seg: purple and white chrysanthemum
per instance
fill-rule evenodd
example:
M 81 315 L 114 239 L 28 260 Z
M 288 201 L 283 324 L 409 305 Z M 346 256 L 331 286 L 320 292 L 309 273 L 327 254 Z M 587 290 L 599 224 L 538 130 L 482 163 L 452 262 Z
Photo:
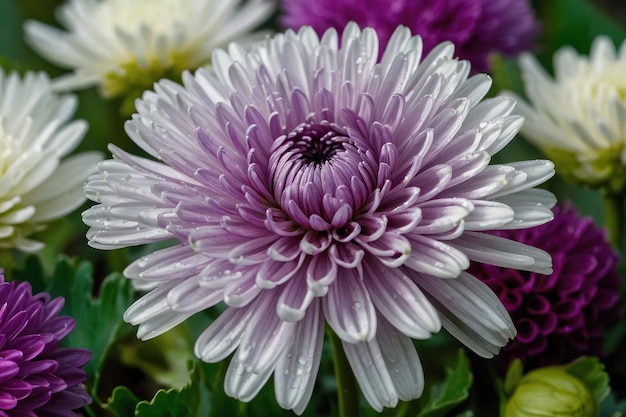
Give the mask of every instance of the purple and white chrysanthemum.
M 86 379 L 86 373 L 81 369 L 91 357 L 91 352 L 84 349 L 59 347 L 60 341 L 75 328 L 74 318 L 59 315 L 65 301 L 61 297 L 53 299 L 46 293 L 33 295 L 30 283 L 5 282 L 4 274 L 0 272 L 0 417 L 69 417 L 77 415 L 72 410 L 78 409 L 91 402 L 91 397 L 86 393 L 83 383 Z
M 492 230 L 524 228 L 550 221 L 555 200 L 551 193 L 533 188 L 553 175 L 553 164 L 545 160 L 489 166 L 490 158 L 513 138 L 524 120 L 512 112 L 516 102 L 504 97 L 482 100 L 492 82 L 486 74 L 469 77 L 470 63 L 453 59 L 453 44 L 443 43 L 422 59 L 422 41 L 403 26 L 394 33 L 379 62 L 376 32 L 349 23 L 339 44 L 337 32 L 331 29 L 320 39 L 310 27 L 277 35 L 249 51 L 235 44 L 214 53 L 211 69 L 184 74 L 182 86 L 164 79 L 137 101 L 137 112 L 125 127 L 133 140 L 158 161 L 131 155 L 111 145 L 114 159 L 103 162 L 86 187 L 87 197 L 99 203 L 83 213 L 91 246 L 107 250 L 171 239 L 177 244 L 136 260 L 123 272 L 140 289 L 150 291 L 129 308 L 124 319 L 139 326 L 138 335 L 142 340 L 161 334 L 194 314 L 224 301 L 227 307 L 196 341 L 195 352 L 202 360 L 215 363 L 234 353 L 225 378 L 225 393 L 243 401 L 252 399 L 273 373 L 278 403 L 301 414 L 309 400 L 319 366 L 325 322 L 338 335 L 364 396 L 377 411 L 420 396 L 424 385 L 422 368 L 411 338 L 424 339 L 443 327 L 481 356 L 491 357 L 516 334 L 511 319 L 494 292 L 465 271 L 471 260 L 538 272 L 551 272 L 550 255 L 533 247 L 483 233 Z

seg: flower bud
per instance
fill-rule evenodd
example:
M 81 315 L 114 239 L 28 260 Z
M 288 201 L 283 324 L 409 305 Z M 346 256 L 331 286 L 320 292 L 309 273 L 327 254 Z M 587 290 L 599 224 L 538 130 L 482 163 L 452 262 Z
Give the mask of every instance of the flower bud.
M 506 405 L 504 417 L 544 417 L 548 416 L 571 417 L 593 417 L 597 415 L 597 404 L 590 390 L 581 380 L 567 372 L 563 367 L 554 366 L 536 369 L 523 376 Z

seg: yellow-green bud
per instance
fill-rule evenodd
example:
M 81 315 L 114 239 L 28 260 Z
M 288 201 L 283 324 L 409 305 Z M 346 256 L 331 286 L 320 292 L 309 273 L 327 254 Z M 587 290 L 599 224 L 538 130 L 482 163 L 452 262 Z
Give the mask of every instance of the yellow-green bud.
M 596 417 L 598 413 L 596 401 L 587 386 L 580 380 L 569 373 L 562 367 L 554 367 L 541 368 L 534 370 L 522 377 L 505 407 L 504 417 Z

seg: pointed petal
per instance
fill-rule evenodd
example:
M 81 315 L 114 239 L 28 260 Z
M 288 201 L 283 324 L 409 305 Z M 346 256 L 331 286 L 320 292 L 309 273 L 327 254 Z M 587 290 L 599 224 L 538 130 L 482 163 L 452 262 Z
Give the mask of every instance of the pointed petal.
M 240 343 L 237 353 L 237 358 L 244 367 L 246 371 L 253 372 L 260 372 L 268 366 L 273 366 L 277 358 L 284 349 L 287 342 L 292 336 L 295 327 L 295 323 L 283 321 L 276 313 L 276 294 L 264 295 L 254 304 L 255 311 L 247 325 Z
M 200 279 L 197 275 L 187 279 L 170 290 L 167 295 L 167 302 L 171 309 L 179 313 L 188 313 L 193 314 L 213 306 L 223 300 L 223 291 L 218 289 L 209 289 L 205 288 L 200 285 Z
M 368 342 L 350 343 L 346 342 L 342 342 L 343 349 L 357 381 L 365 398 L 368 402 L 377 412 L 381 412 L 384 407 L 392 408 L 396 406 L 398 402 L 398 397 L 391 377 L 386 366 L 383 355 L 376 338 Z
M 229 308 L 222 312 L 216 320 L 208 327 L 204 330 L 195 343 L 194 350 L 196 356 L 205 362 L 214 363 L 221 361 L 230 355 L 239 345 L 243 333 L 255 310 L 249 307 L 241 308 Z
M 427 339 L 431 334 L 439 331 L 441 326 L 438 314 L 416 284 L 411 280 L 398 268 L 388 268 L 377 265 L 375 260 L 365 266 L 364 280 L 373 303 L 380 314 L 402 333 L 415 339 Z
M 166 281 L 187 278 L 200 272 L 206 265 L 209 259 L 205 254 L 199 253 L 195 253 L 189 245 L 179 245 L 155 251 L 134 261 L 124 271 L 125 276 L 132 279 L 137 279 Z
M 349 343 L 355 343 L 372 339 L 375 335 L 376 329 L 376 312 L 360 275 L 353 269 L 341 269 L 341 278 L 336 280 L 329 288 L 328 294 L 323 299 L 324 314 L 329 325 L 342 340 Z
M 448 242 L 451 246 L 456 248 L 461 251 L 470 259 L 475 261 L 497 266 L 541 273 L 548 275 L 552 273 L 552 264 L 550 255 L 546 252 L 540 249 L 511 240 L 479 232 L 470 232 L 468 231 L 458 238 Z
M 324 321 L 320 301 L 316 300 L 307 311 L 306 316 L 297 323 L 293 335 L 276 366 L 274 377 L 276 398 L 280 406 L 285 409 L 293 409 L 296 414 L 301 414 L 308 403 L 312 394 L 320 363 L 324 337 Z
M 444 280 L 424 275 L 414 279 L 426 293 L 433 304 L 441 315 L 441 321 L 448 332 L 479 355 L 488 358 L 497 354 L 502 346 L 515 337 L 516 331 L 509 315 L 497 296 L 482 282 L 468 273 L 463 272 L 459 277 L 453 280 Z
M 295 278 L 285 285 L 278 300 L 277 307 L 277 313 L 281 319 L 289 322 L 298 321 L 304 317 L 306 311 L 313 300 L 315 295 L 308 287 L 304 273 L 299 273 Z
M 414 345 L 411 339 L 394 329 L 389 323 L 384 323 L 379 324 L 376 340 L 378 344 L 387 369 L 391 378 L 399 399 L 404 401 L 408 401 L 421 397 L 424 387 L 424 376 L 421 362 Z
M 463 270 L 469 268 L 469 258 L 461 251 L 444 242 L 427 237 L 418 235 L 410 235 L 409 239 L 411 243 L 411 255 L 406 261 L 404 265 L 412 270 L 443 278 L 455 278 Z

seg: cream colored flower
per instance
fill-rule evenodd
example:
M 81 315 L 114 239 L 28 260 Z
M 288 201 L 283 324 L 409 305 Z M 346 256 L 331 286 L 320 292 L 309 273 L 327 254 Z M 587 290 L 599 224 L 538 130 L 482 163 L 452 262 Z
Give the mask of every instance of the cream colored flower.
M 131 93 L 136 97 L 160 78 L 178 78 L 183 69 L 194 69 L 207 63 L 214 48 L 226 45 L 236 39 L 240 41 L 265 20 L 273 10 L 273 3 L 269 0 L 250 0 L 241 5 L 239 0 L 70 0 L 58 10 L 58 18 L 67 31 L 62 30 L 34 21 L 29 21 L 25 23 L 26 38 L 36 51 L 59 66 L 73 69 L 74 73 L 55 81 L 55 87 L 70 89 L 98 85 L 104 97 L 112 97 Z
M 101 157 L 98 152 L 86 152 L 60 160 L 71 152 L 80 142 L 88 126 L 84 121 L 68 122 L 76 109 L 76 99 L 72 96 L 58 96 L 50 92 L 49 81 L 45 74 L 28 73 L 22 78 L 15 73 L 7 74 L 0 68 L 0 248 L 16 248 L 23 251 L 32 252 L 43 248 L 43 243 L 26 238 L 33 232 L 42 230 L 48 221 L 62 217 L 79 207 L 84 201 L 82 185 Z
M 554 79 L 545 71 L 534 57 L 528 54 L 521 56 L 520 61 L 526 92 L 530 105 L 519 98 L 518 111 L 527 119 L 521 131 L 526 138 L 541 149 L 556 163 L 557 171 L 572 182 L 597 188 L 614 193 L 623 189 L 626 181 L 626 42 L 617 50 L 607 37 L 597 37 L 592 45 L 589 56 L 579 55 L 572 47 L 564 47 L 554 54 Z

